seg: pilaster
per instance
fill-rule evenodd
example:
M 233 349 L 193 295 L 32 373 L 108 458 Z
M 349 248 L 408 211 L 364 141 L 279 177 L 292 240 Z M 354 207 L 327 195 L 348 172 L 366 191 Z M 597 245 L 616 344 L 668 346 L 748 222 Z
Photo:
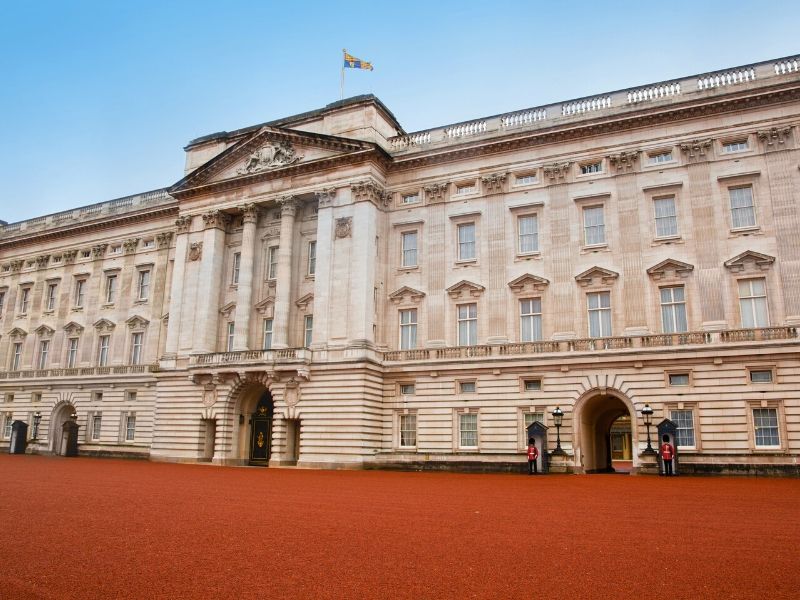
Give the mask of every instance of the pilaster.
M 291 306 L 292 272 L 291 265 L 295 217 L 300 201 L 294 196 L 286 196 L 278 200 L 281 207 L 281 219 L 277 269 L 276 276 L 276 290 L 275 307 L 273 323 L 273 348 L 287 348 L 289 337 L 289 319 Z
M 239 207 L 242 212 L 243 224 L 242 240 L 235 316 L 233 349 L 237 351 L 250 349 L 248 337 L 253 300 L 253 273 L 254 267 L 256 231 L 259 214 L 259 208 L 254 202 Z
M 203 214 L 204 227 L 201 259 L 197 298 L 197 333 L 193 349 L 194 353 L 207 353 L 216 351 L 218 328 L 218 308 L 223 265 L 224 247 L 226 234 L 225 229 L 230 220 L 228 215 L 217 209 Z
M 173 261 L 172 277 L 169 304 L 169 316 L 165 354 L 171 356 L 178 354 L 181 325 L 182 306 L 184 301 L 183 294 L 184 290 L 185 262 L 187 258 L 188 233 L 191 226 L 192 216 L 181 216 L 176 221 L 176 240 Z M 168 269 L 168 260 L 165 265 Z

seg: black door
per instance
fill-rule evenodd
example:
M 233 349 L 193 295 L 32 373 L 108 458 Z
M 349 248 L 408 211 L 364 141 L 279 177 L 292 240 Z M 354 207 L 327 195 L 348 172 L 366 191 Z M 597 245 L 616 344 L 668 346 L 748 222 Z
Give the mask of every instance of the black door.
M 253 465 L 261 465 L 266 466 L 270 458 L 271 438 L 272 428 L 273 406 L 271 396 L 267 391 L 260 399 L 255 411 L 251 416 L 251 430 L 250 453 L 249 463 Z

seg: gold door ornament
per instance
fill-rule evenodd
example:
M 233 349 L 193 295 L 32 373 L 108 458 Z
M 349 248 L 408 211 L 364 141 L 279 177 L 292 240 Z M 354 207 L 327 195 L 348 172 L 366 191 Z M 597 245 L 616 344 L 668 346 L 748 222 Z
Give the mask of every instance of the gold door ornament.
M 264 436 L 263 432 L 259 432 L 258 435 L 257 440 L 257 444 L 260 449 L 264 446 Z

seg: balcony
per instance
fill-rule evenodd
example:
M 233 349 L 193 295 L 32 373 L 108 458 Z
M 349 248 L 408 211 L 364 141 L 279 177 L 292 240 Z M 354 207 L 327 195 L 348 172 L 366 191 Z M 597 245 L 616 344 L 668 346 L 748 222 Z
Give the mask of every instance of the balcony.
M 265 350 L 251 350 L 200 354 L 190 357 L 190 368 L 200 368 L 238 366 L 269 365 L 300 362 L 307 363 L 311 360 L 311 351 L 305 348 L 289 348 L 285 349 Z
M 5 379 L 33 379 L 63 377 L 82 377 L 116 375 L 131 375 L 158 372 L 159 368 L 158 364 L 149 364 L 145 365 L 124 365 L 97 367 L 58 368 L 44 369 L 0 371 L 0 380 Z

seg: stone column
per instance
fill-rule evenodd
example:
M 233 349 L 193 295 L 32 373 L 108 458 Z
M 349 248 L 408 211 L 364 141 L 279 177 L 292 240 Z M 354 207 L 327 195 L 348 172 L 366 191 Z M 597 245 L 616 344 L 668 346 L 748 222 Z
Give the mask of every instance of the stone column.
M 188 233 L 191 225 L 192 217 L 188 216 L 181 216 L 176 221 L 176 241 L 172 276 L 169 305 L 169 313 L 165 355 L 172 356 L 177 355 L 179 348 L 179 338 L 183 297 L 183 289 L 188 240 Z M 164 269 L 169 268 L 166 263 Z
M 287 196 L 280 199 L 281 209 L 281 220 L 277 270 L 276 277 L 276 291 L 273 326 L 273 348 L 288 348 L 289 319 L 292 283 L 291 262 L 292 255 L 295 214 L 300 203 L 295 196 Z
M 215 352 L 217 348 L 219 296 L 222 274 L 225 238 L 225 230 L 229 220 L 228 215 L 219 210 L 213 210 L 203 215 L 204 225 L 203 241 L 197 300 L 196 318 L 197 322 L 197 335 L 194 341 L 193 353 L 210 353 Z
M 333 225 L 333 203 L 335 198 L 336 190 L 332 188 L 315 192 L 319 208 L 317 222 L 317 254 L 316 271 L 314 279 L 314 292 L 315 310 L 313 326 L 313 341 L 312 348 L 317 349 L 324 349 L 330 336 L 328 314 L 331 309 L 331 275 L 333 260 L 333 241 L 332 237 Z
M 255 247 L 256 229 L 260 210 L 256 204 L 252 203 L 240 207 L 243 214 L 243 227 L 239 274 L 235 316 L 233 351 L 249 350 L 249 339 L 250 319 L 252 307 L 252 287 L 255 256 Z

